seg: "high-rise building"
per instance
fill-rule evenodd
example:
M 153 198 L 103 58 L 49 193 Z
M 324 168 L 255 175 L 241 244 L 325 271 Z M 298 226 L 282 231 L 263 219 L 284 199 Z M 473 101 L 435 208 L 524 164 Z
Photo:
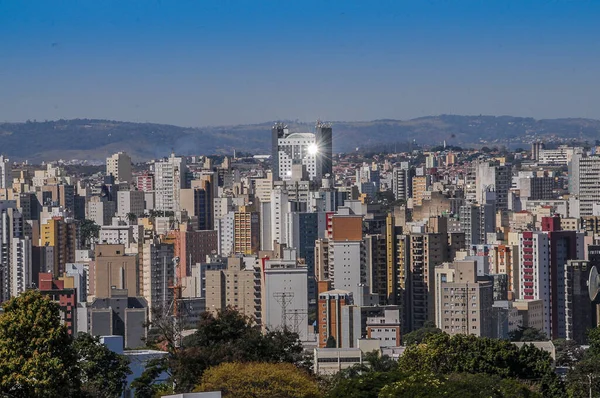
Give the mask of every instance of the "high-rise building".
M 550 315 L 552 335 L 550 336 L 552 339 L 561 338 L 566 338 L 566 306 L 565 297 L 567 297 L 565 280 L 566 268 L 568 260 L 579 260 L 584 259 L 584 234 L 573 231 L 560 231 L 560 217 L 542 217 L 542 230 L 548 234 L 549 244 L 548 250 L 550 257 L 551 305 L 551 311 Z
M 128 182 L 132 182 L 132 166 L 131 157 L 127 153 L 123 152 L 119 152 L 107 158 L 106 163 L 106 174 L 114 177 L 116 183 Z
M 329 268 L 328 274 L 333 286 L 337 290 L 346 290 L 351 291 L 356 305 L 363 305 L 367 304 L 365 295 L 368 282 L 366 264 L 366 255 L 364 247 L 362 228 L 362 223 L 363 217 L 359 215 L 349 214 L 337 214 L 332 217 L 332 234 L 329 244 L 328 254 L 329 256 L 328 262 Z
M 539 160 L 540 158 L 540 152 L 543 148 L 543 143 L 539 141 L 534 141 L 533 143 L 532 141 L 531 158 L 533 160 Z
M 11 165 L 8 158 L 6 158 L 2 155 L 0 155 L 0 189 L 7 189 L 12 187 L 12 172 Z
M 148 192 L 150 192 L 154 191 L 154 175 L 151 173 L 146 172 L 146 173 L 141 174 L 136 176 L 136 186 L 139 191 Z
M 493 265 L 492 274 L 506 274 L 508 279 L 508 290 L 510 293 L 512 299 L 518 298 L 520 278 L 519 265 L 518 246 L 501 244 L 493 246 L 493 259 L 492 263 Z
M 142 277 L 143 283 L 142 290 L 142 294 L 146 300 L 151 310 L 165 310 L 170 304 L 173 298 L 173 290 L 169 288 L 175 282 L 175 276 L 174 245 L 165 243 L 155 242 L 145 243 L 143 250 L 143 256 Z
M 598 184 L 598 175 L 600 175 L 600 155 L 593 155 L 589 156 L 579 153 L 575 153 L 569 166 L 569 193 L 577 197 L 579 204 L 579 216 L 583 217 L 594 215 L 594 205 L 597 206 L 600 195 L 600 184 Z
M 116 335 L 124 337 L 124 347 L 130 349 L 144 347 L 147 336 L 147 322 L 149 318 L 148 308 L 148 304 L 143 297 L 133 297 L 127 290 L 115 289 L 111 289 L 109 297 L 99 298 L 95 298 L 90 305 L 89 310 L 89 333 L 93 336 L 111 336 Z
M 565 338 L 568 340 L 573 340 L 580 344 L 587 344 L 587 330 L 597 327 L 597 318 L 596 305 L 590 301 L 588 290 L 589 273 L 591 269 L 590 262 L 585 260 L 568 260 L 565 269 L 564 281 L 565 287 L 564 291 L 565 313 Z
M 300 165 L 304 166 L 310 179 L 317 179 L 317 164 L 316 160 L 318 149 L 315 133 L 292 133 L 283 138 L 278 139 L 278 164 L 279 180 L 288 181 L 292 180 L 293 166 Z
M 218 236 L 217 231 L 209 230 L 194 231 L 188 224 L 182 224 L 179 230 L 171 231 L 171 235 L 175 236 L 175 256 L 179 258 L 178 278 L 182 278 L 190 275 L 192 265 L 198 263 L 206 261 L 206 255 L 216 254 L 218 247 Z
M 425 192 L 428 191 L 431 183 L 431 179 L 429 175 L 417 175 L 412 178 L 412 185 L 411 192 L 413 200 L 413 206 L 420 206 L 423 204 L 423 200 L 425 196 Z
M 551 325 L 550 321 L 551 303 L 551 294 L 549 248 L 548 235 L 542 232 L 525 232 L 519 233 L 519 262 L 521 265 L 520 273 L 521 281 L 519 288 L 519 298 L 523 300 L 540 300 L 543 302 L 544 322 L 542 332 L 551 338 Z
M 319 293 L 318 300 L 317 318 L 318 328 L 318 343 L 321 348 L 326 347 L 328 339 L 333 338 L 336 343 L 336 347 L 340 347 L 342 336 L 342 307 L 353 304 L 353 300 L 352 293 L 346 290 L 336 289 L 332 291 L 330 281 L 318 281 L 318 288 Z
M 11 283 L 11 296 L 16 296 L 32 286 L 34 281 L 34 277 L 32 267 L 32 240 L 28 237 L 13 237 L 11 241 L 11 267 L 10 271 Z
M 55 277 L 61 276 L 64 271 L 66 263 L 75 262 L 75 253 L 79 246 L 79 226 L 74 220 L 61 217 L 53 217 L 41 225 L 40 241 L 42 246 L 53 247 L 53 268 L 46 271 L 52 272 Z
M 72 336 L 77 336 L 77 298 L 76 289 L 72 288 L 65 288 L 64 281 L 55 279 L 51 273 L 39 273 L 38 288 L 41 294 L 48 297 L 53 301 L 59 304 L 62 323 L 66 326 L 68 334 Z
M 316 130 L 317 158 L 316 157 L 317 179 L 320 180 L 328 175 L 333 176 L 333 170 L 332 166 L 333 158 L 333 143 L 332 128 L 331 124 L 317 121 Z
M 473 261 L 456 261 L 452 263 L 443 263 L 435 268 L 435 314 L 436 324 L 442 331 L 451 335 L 458 334 L 471 334 L 482 337 L 493 337 L 492 324 L 493 318 L 492 314 L 493 298 L 493 284 L 490 278 L 477 276 L 477 263 Z
M 263 260 L 262 277 L 262 320 L 263 328 L 271 330 L 286 328 L 297 333 L 302 341 L 306 341 L 308 337 L 308 304 L 307 267 L 296 260 L 296 253 L 294 249 L 284 249 L 283 258 L 277 259 L 267 259 Z
M 332 128 L 330 124 L 317 122 L 315 133 L 290 133 L 288 127 L 279 123 L 272 127 L 272 147 L 273 179 L 275 181 L 281 180 L 288 181 L 292 179 L 292 172 L 295 166 L 304 166 L 307 174 L 310 179 L 319 181 L 328 174 L 332 176 Z
M 254 268 L 247 267 L 243 260 L 243 257 L 228 257 L 226 267 L 219 266 L 204 270 L 205 280 L 205 288 L 206 310 L 214 314 L 230 306 L 245 315 L 256 319 L 260 318 L 260 285 L 257 285 L 257 280 Z
M 403 309 L 403 328 L 407 332 L 421 328 L 426 320 L 433 320 L 435 315 L 435 267 L 449 260 L 449 234 L 440 232 L 438 233 L 413 233 L 406 235 L 397 235 L 397 249 L 396 288 L 397 294 L 402 296 L 401 300 Z
M 273 180 L 280 180 L 279 163 L 279 139 L 284 138 L 290 133 L 287 126 L 281 123 L 276 123 L 272 128 L 271 151 L 271 159 L 273 175 Z
M 250 207 L 242 206 L 239 211 L 234 213 L 233 247 L 233 253 L 238 254 L 256 254 L 260 248 L 260 216 L 258 212 L 252 211 Z
M 180 190 L 186 187 L 186 177 L 187 169 L 185 157 L 177 157 L 172 153 L 170 157 L 154 163 L 155 202 L 155 209 L 161 211 L 180 211 Z
M 503 210 L 508 210 L 508 195 L 512 182 L 512 173 L 510 165 L 503 165 L 496 162 L 482 162 L 476 164 L 476 178 L 475 182 L 476 188 L 476 201 L 481 204 L 486 203 L 486 192 L 492 191 L 495 192 L 496 209 Z
M 110 291 L 113 289 L 127 289 L 131 296 L 139 296 L 138 261 L 138 255 L 126 254 L 124 245 L 116 244 L 99 244 L 95 246 L 95 260 L 93 266 L 94 297 L 103 298 L 110 297 Z
M 303 259 L 307 269 L 308 277 L 308 292 L 309 302 L 313 304 L 316 303 L 317 290 L 315 274 L 315 242 L 319 237 L 319 213 L 314 213 L 291 212 L 286 215 L 287 221 L 287 236 L 286 241 L 289 247 L 295 248 L 299 259 Z
M 145 208 L 144 191 L 119 191 L 117 194 L 117 201 L 118 205 L 116 215 L 125 218 L 130 213 L 136 216 L 143 216 Z
M 459 217 L 461 229 L 465 234 L 465 241 L 467 248 L 475 245 L 486 244 L 487 242 L 487 234 L 495 232 L 496 227 L 495 223 L 496 219 L 495 209 L 493 204 L 483 204 L 467 203 L 459 208 Z
M 402 167 L 393 169 L 392 178 L 392 189 L 394 196 L 396 200 L 402 200 L 406 201 L 408 198 L 412 197 L 412 176 L 413 170 L 408 167 L 408 162 Z
M 366 267 L 368 275 L 368 285 L 370 288 L 370 293 L 376 295 L 380 305 L 388 304 L 388 280 L 387 257 L 387 248 L 386 244 L 387 240 L 385 235 L 377 234 L 379 235 L 365 235 L 364 242 L 366 257 Z
M 97 224 L 101 226 L 106 225 L 110 225 L 112 220 L 116 212 L 116 202 L 114 201 L 106 200 L 101 197 L 96 196 L 91 198 L 87 205 L 87 219 L 93 220 Z

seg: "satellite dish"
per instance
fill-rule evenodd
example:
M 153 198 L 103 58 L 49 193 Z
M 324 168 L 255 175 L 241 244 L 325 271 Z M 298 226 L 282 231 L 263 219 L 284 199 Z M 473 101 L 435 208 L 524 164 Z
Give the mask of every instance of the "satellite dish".
M 588 291 L 590 299 L 593 303 L 600 303 L 600 276 L 596 267 L 597 266 L 593 266 L 590 271 L 588 283 Z

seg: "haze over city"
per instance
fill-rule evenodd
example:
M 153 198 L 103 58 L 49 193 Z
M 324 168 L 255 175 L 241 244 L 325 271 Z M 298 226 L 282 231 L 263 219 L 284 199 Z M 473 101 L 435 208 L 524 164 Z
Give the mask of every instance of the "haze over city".
M 50 120 L 64 118 L 98 118 L 195 126 L 264 122 L 268 120 L 368 120 L 384 118 L 404 119 L 437 114 L 480 114 L 526 116 L 538 118 L 575 117 L 600 118 L 600 84 L 596 75 L 600 59 L 598 47 L 600 3 L 591 1 L 344 1 L 261 2 L 153 1 L 52 2 L 40 1 L 1 1 L 0 6 L 0 51 L 3 60 L 0 75 L 0 121 Z

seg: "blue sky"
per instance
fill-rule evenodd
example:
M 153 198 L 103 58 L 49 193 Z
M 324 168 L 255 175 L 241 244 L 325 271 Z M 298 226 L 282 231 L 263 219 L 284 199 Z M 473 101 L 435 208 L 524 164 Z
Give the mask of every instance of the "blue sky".
M 271 1 L 97 0 L 64 1 L 0 0 L 0 122 L 83 117 L 166 123 L 189 126 L 250 123 L 281 119 L 368 120 L 384 118 L 404 119 L 435 114 L 507 114 L 540 118 L 559 117 L 600 117 L 600 1 L 463 0 L 459 1 L 387 1 L 275 0 Z

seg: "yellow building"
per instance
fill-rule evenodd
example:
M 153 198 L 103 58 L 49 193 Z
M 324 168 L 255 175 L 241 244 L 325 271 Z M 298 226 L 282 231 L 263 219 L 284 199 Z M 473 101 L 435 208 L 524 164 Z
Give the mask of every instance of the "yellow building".
M 239 211 L 234 213 L 234 253 L 239 254 L 254 254 L 258 252 L 260 248 L 260 220 L 259 213 L 251 210 L 246 206 L 242 206 Z
M 51 247 L 53 251 L 53 262 L 51 272 L 56 276 L 62 275 L 65 269 L 65 264 L 71 262 L 75 262 L 75 252 L 78 246 L 77 238 L 78 234 L 78 223 L 71 221 L 65 221 L 63 217 L 53 217 L 41 226 L 40 243 L 42 247 Z

